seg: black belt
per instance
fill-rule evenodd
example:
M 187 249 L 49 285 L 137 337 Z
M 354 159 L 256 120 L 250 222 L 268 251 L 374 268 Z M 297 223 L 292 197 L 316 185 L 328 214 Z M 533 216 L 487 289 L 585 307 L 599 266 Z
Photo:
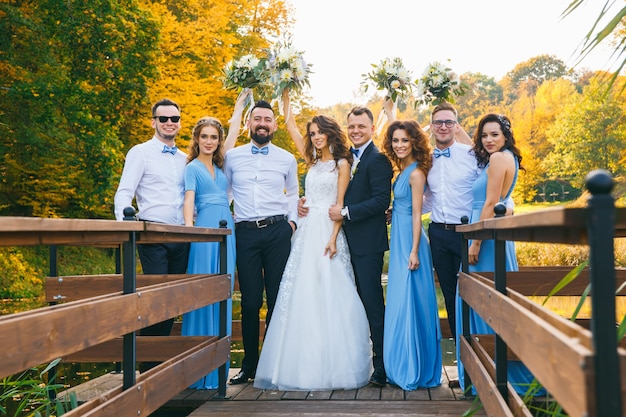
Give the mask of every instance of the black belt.
M 287 215 L 277 215 L 275 216 L 271 216 L 263 219 L 252 221 L 245 221 L 237 222 L 235 225 L 236 228 L 258 228 L 256 229 L 264 228 L 271 225 L 275 224 L 279 222 L 287 220 Z
M 456 227 L 457 226 L 461 224 L 451 224 L 441 223 L 431 222 L 430 226 L 432 227 L 433 226 L 444 229 L 444 230 L 449 231 L 455 231 Z

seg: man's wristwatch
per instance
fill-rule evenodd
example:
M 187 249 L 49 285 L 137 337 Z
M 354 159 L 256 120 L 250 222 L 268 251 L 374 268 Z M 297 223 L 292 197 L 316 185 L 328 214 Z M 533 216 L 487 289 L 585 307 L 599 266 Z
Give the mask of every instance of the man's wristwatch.
M 348 214 L 348 209 L 347 207 L 343 207 L 340 212 L 341 216 L 344 218 L 346 218 Z

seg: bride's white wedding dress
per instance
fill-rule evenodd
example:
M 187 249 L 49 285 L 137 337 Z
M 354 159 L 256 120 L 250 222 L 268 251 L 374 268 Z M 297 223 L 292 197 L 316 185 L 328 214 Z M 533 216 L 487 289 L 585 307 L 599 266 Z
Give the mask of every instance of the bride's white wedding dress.
M 337 255 L 331 259 L 323 253 L 333 228 L 328 212 L 329 207 L 336 202 L 338 173 L 334 160 L 312 164 L 306 178 L 306 204 L 309 208 L 308 216 L 300 219 L 292 244 L 292 249 L 281 282 L 276 305 L 265 337 L 253 387 L 264 389 L 293 390 L 315 390 L 354 389 L 366 385 L 371 371 L 371 347 L 367 317 L 357 291 L 347 243 L 343 230 L 337 235 Z

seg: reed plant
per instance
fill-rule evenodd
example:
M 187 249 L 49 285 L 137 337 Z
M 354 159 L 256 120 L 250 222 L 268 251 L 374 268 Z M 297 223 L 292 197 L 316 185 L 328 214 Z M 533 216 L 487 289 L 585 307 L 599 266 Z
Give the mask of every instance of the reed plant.
M 56 398 L 56 394 L 59 390 L 65 388 L 63 384 L 56 383 L 50 372 L 61 360 L 57 359 L 49 364 L 31 368 L 17 375 L 6 377 L 0 382 L 0 415 L 10 417 L 45 417 L 60 416 L 79 406 L 74 392 L 66 398 Z

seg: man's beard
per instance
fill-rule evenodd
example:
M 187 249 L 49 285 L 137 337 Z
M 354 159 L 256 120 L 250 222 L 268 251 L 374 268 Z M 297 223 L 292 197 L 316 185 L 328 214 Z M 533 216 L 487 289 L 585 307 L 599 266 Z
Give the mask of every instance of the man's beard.
M 251 137 L 253 141 L 260 145 L 264 145 L 268 143 L 272 138 L 273 134 L 265 135 L 266 136 L 261 136 L 256 133 L 251 133 Z

